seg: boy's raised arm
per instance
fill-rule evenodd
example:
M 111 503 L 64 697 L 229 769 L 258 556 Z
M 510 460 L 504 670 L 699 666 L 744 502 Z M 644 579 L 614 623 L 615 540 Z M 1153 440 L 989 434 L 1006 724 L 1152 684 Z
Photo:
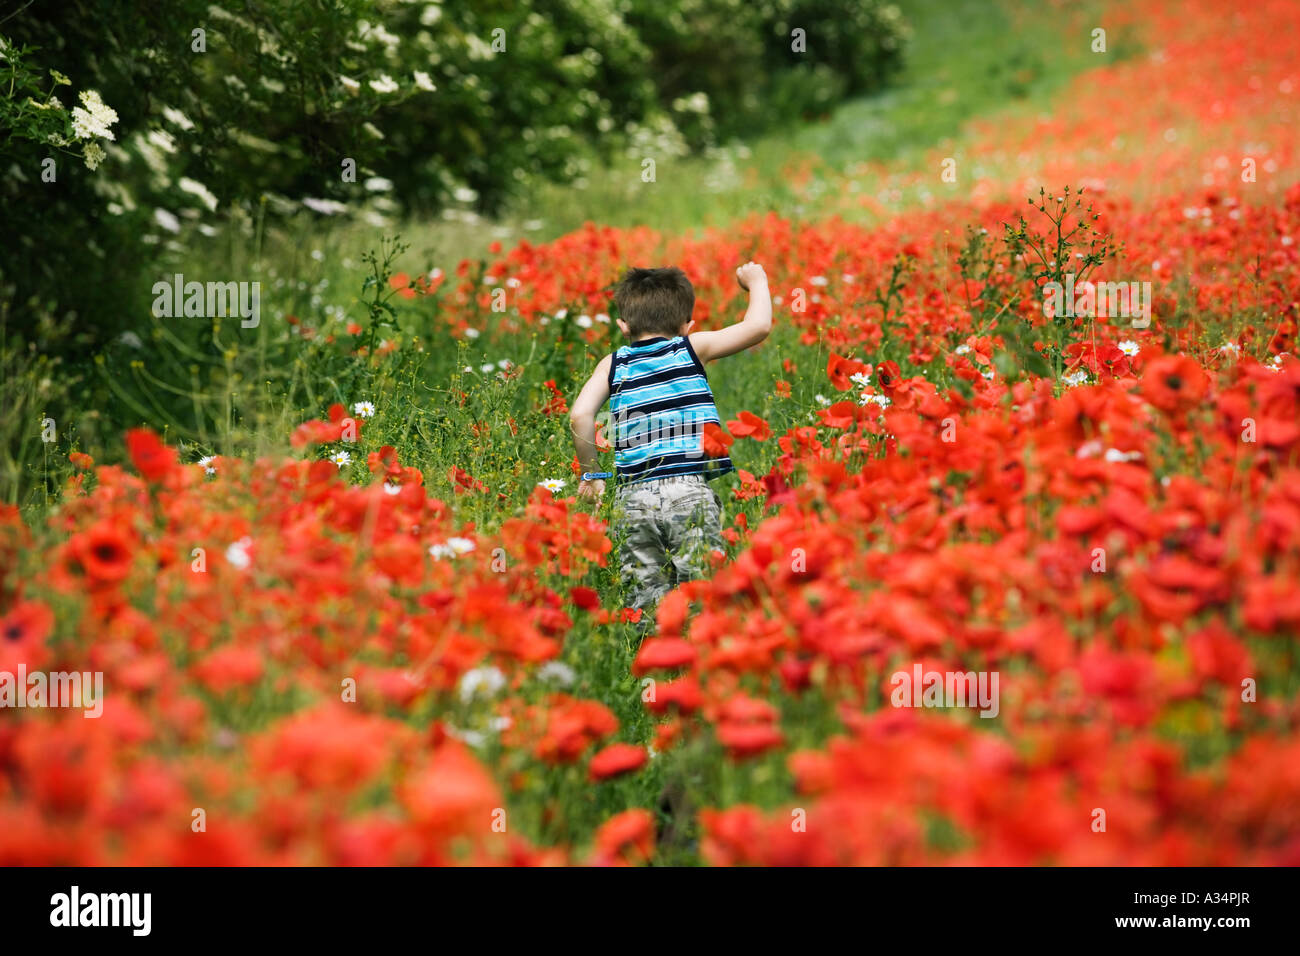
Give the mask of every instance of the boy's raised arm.
M 577 457 L 584 473 L 598 471 L 598 456 L 595 440 L 595 417 L 609 397 L 609 372 L 612 359 L 607 355 L 597 366 L 591 377 L 583 387 L 570 409 L 570 420 Z M 580 495 L 598 498 L 603 492 L 605 484 L 600 478 L 589 482 L 585 481 L 580 482 L 578 491 Z
M 772 306 L 766 275 L 762 266 L 751 261 L 738 268 L 736 273 L 739 284 L 749 292 L 749 305 L 742 321 L 720 330 L 694 333 L 689 336 L 690 343 L 701 363 L 730 355 L 748 348 L 762 341 L 770 332 L 772 321 Z

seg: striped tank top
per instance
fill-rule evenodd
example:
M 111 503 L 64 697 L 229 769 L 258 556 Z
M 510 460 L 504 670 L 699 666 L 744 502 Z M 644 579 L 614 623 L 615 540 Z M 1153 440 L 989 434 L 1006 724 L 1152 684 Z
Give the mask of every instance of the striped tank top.
M 733 470 L 729 457 L 709 458 L 702 449 L 702 430 L 707 423 L 721 424 L 703 366 L 686 337 L 652 338 L 621 347 L 613 355 L 608 376 L 617 484 L 686 475 L 701 475 L 708 480 Z

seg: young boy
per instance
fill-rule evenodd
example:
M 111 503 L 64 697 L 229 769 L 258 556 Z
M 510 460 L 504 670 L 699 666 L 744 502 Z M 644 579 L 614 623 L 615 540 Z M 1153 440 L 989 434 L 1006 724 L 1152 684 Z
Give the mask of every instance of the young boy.
M 729 458 L 708 458 L 700 440 L 706 423 L 721 424 L 704 368 L 704 363 L 740 352 L 762 341 L 771 330 L 772 310 L 766 275 L 760 265 L 749 261 L 736 270 L 738 282 L 750 295 L 744 320 L 720 330 L 691 333 L 694 290 L 686 275 L 678 268 L 633 268 L 616 286 L 617 325 L 630 342 L 600 362 L 572 406 L 570 418 L 583 477 L 578 494 L 600 499 L 609 473 L 598 473 L 595 425 L 597 414 L 608 399 L 611 411 L 606 432 L 614 449 L 616 492 L 613 521 L 628 606 L 651 612 L 661 598 L 680 583 L 702 576 L 711 550 L 722 550 L 720 499 L 705 482 L 733 469 Z

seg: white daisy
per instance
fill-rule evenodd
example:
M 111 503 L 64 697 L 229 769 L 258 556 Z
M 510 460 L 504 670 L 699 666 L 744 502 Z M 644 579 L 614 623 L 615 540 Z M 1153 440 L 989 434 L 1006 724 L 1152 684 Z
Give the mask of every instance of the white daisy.
M 251 537 L 246 536 L 231 544 L 225 552 L 226 561 L 238 569 L 243 570 L 250 566 L 251 560 L 248 550 L 252 543 Z
M 468 671 L 462 675 L 458 684 L 458 692 L 462 702 L 468 702 L 478 696 L 494 696 L 506 686 L 506 677 L 498 668 L 490 666 L 484 666 Z
M 332 462 L 340 469 L 350 464 L 352 460 L 350 453 L 346 451 L 337 451 L 328 458 Z
M 542 680 L 558 684 L 565 687 L 570 686 L 576 678 L 574 670 L 564 663 L 557 661 L 550 661 L 538 670 L 538 677 Z
M 565 481 L 561 479 L 553 478 L 538 482 L 538 486 L 545 488 L 554 494 L 558 494 L 565 486 Z
M 216 474 L 216 469 L 213 464 L 216 460 L 215 456 L 202 456 L 197 463 L 199 466 L 203 467 L 207 475 L 212 475 Z
M 1124 340 L 1117 344 L 1119 349 L 1125 356 L 1133 357 L 1139 354 L 1140 348 L 1137 342 L 1130 340 Z
M 362 418 L 371 418 L 375 413 L 375 406 L 370 401 L 360 401 L 353 404 L 353 414 Z
M 1106 450 L 1104 457 L 1107 462 L 1126 462 L 1140 459 L 1143 455 L 1138 451 L 1128 452 L 1123 452 L 1114 448 Z

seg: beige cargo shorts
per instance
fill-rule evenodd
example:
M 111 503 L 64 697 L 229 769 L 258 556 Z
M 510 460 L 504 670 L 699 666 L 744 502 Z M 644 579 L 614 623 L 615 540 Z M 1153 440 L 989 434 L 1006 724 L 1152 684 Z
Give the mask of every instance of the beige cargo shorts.
M 612 521 L 626 606 L 652 611 L 662 597 L 681 583 L 703 577 L 710 567 L 710 551 L 725 551 L 721 530 L 722 511 L 721 500 L 699 474 L 626 483 L 617 487 L 615 494 Z

